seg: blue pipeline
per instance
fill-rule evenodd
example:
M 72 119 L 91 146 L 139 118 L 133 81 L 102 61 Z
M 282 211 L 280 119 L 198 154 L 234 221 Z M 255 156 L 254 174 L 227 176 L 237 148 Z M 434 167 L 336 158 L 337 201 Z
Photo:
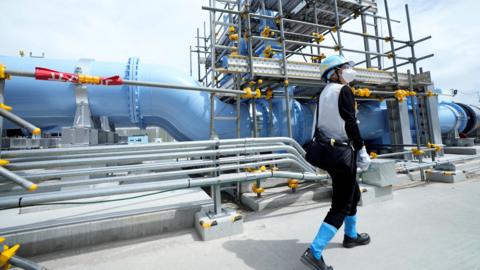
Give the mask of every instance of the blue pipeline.
M 208 139 L 210 135 L 209 127 L 210 119 L 210 95 L 204 92 L 129 86 L 102 86 L 88 85 L 89 106 L 93 117 L 106 116 L 115 127 L 135 127 L 158 126 L 163 128 L 179 141 Z M 23 118 L 42 128 L 46 132 L 58 132 L 60 128 L 72 126 L 76 108 L 74 85 L 62 82 L 40 81 L 30 78 L 14 77 L 5 83 L 5 103 L 14 107 L 14 112 Z M 189 86 L 199 86 L 198 82 L 182 73 L 171 68 L 144 64 L 132 57 L 126 64 L 91 61 L 89 74 L 104 76 L 120 75 L 125 79 L 156 82 Z M 440 103 L 438 109 L 442 134 L 457 130 L 461 132 L 480 126 L 480 109 L 460 104 L 450 103 Z M 273 98 L 271 118 L 270 120 L 269 103 L 264 100 L 249 101 L 256 103 L 259 136 L 287 136 L 286 105 L 283 98 Z M 365 140 L 376 140 L 388 134 L 388 121 L 385 107 L 377 102 L 360 103 L 358 118 L 362 135 Z M 6 65 L 8 70 L 33 71 L 35 67 L 44 67 L 66 72 L 74 72 L 78 61 L 29 58 L 21 58 L 0 56 L 0 62 Z M 290 103 L 293 136 L 301 145 L 311 138 L 314 105 L 300 103 L 293 99 Z M 252 137 L 252 116 L 249 103 L 241 103 L 240 121 L 241 137 Z M 215 131 L 220 138 L 236 138 L 236 122 L 232 120 L 215 120 Z M 215 116 L 224 117 L 236 117 L 236 106 L 222 101 L 216 98 L 214 102 Z M 11 123 L 5 121 L 4 128 L 15 128 Z M 268 129 L 271 120 L 272 128 Z M 290 88 L 291 94 L 294 88 Z
M 208 139 L 210 135 L 209 127 L 210 119 L 210 95 L 204 92 L 146 87 L 116 86 L 102 86 L 88 85 L 89 106 L 93 117 L 107 116 L 116 127 L 136 127 L 157 126 L 162 127 L 178 141 Z M 5 102 L 14 108 L 14 112 L 23 118 L 42 128 L 46 132 L 58 132 L 60 128 L 72 126 L 76 107 L 74 85 L 61 82 L 35 80 L 31 78 L 14 77 L 5 83 Z M 104 76 L 121 75 L 132 80 L 148 81 L 189 86 L 199 86 L 198 82 L 180 72 L 168 67 L 140 64 L 137 59 L 130 59 L 127 64 L 99 62 L 91 62 L 89 74 Z M 273 127 L 270 133 L 268 127 L 269 117 L 267 101 L 256 100 L 257 116 L 261 124 L 260 136 L 287 136 L 284 99 L 276 98 L 272 102 L 273 111 L 272 116 Z M 44 67 L 65 72 L 74 72 L 78 61 L 10 57 L 0 56 L 0 62 L 6 65 L 10 70 L 32 71 L 37 67 Z M 309 105 L 304 105 L 292 100 L 290 105 L 292 109 L 293 129 L 294 138 L 301 143 L 308 142 L 312 132 L 313 113 Z M 220 138 L 236 138 L 236 122 L 232 120 L 215 120 L 215 131 Z M 252 125 L 250 107 L 249 103 L 241 103 L 241 137 L 252 137 Z M 227 103 L 216 98 L 214 102 L 215 117 L 236 117 L 236 105 Z M 16 127 L 5 120 L 5 129 Z

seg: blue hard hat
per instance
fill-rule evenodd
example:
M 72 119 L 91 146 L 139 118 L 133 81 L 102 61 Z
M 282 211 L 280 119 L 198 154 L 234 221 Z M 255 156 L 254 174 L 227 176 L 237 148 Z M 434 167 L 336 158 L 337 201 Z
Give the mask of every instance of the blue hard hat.
M 333 55 L 328 57 L 320 64 L 321 77 L 327 79 L 332 75 L 335 68 L 338 68 L 344 65 L 349 65 L 353 67 L 356 64 L 352 61 L 348 61 L 343 55 Z

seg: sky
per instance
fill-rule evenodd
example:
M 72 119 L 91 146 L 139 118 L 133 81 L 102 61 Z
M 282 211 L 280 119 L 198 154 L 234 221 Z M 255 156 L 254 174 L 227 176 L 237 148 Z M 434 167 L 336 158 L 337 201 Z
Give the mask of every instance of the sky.
M 141 62 L 168 66 L 189 75 L 189 46 L 195 43 L 196 27 L 203 28 L 203 21 L 208 21 L 208 12 L 201 9 L 202 5 L 208 5 L 208 0 L 180 0 L 170 1 L 136 0 L 51 0 L 47 1 L 25 0 L 0 0 L 2 32 L 0 50 L 1 55 L 18 55 L 20 50 L 37 55 L 44 53 L 47 58 L 68 59 L 91 58 L 101 61 L 126 62 L 129 57 L 139 57 Z M 417 58 L 434 52 L 435 57 L 421 62 L 420 66 L 426 71 L 431 71 L 436 88 L 444 89 L 444 93 L 449 94 L 451 89 L 458 89 L 459 93 L 455 100 L 470 103 L 479 103 L 480 95 L 480 31 L 477 14 L 480 9 L 480 0 L 389 0 L 391 17 L 400 20 L 401 24 L 393 23 L 394 38 L 406 40 L 408 36 L 405 15 L 405 4 L 409 4 L 415 40 L 431 35 L 432 39 L 417 46 Z M 345 47 L 363 49 L 363 41 L 357 42 L 352 39 L 344 38 Z M 354 29 L 360 24 L 353 22 L 345 25 Z M 383 0 L 379 5 L 380 15 L 384 15 Z M 403 50 L 400 55 L 409 56 L 409 50 Z M 387 34 L 387 25 L 382 23 L 383 32 Z M 384 44 L 387 50 L 389 44 Z

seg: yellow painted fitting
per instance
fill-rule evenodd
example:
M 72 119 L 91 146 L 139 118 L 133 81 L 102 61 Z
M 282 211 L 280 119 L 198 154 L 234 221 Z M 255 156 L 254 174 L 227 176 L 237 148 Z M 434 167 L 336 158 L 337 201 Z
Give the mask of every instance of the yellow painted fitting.
M 284 80 L 284 86 L 288 86 L 289 85 L 289 81 L 288 80 Z
M 0 159 L 0 166 L 6 166 L 10 164 L 10 161 L 8 160 Z
M 40 135 L 41 133 L 41 129 L 39 128 L 35 128 L 32 132 L 33 135 Z
M 294 179 L 290 179 L 288 182 L 288 187 L 292 189 L 294 189 L 298 187 L 299 181 L 300 180 Z
M 435 153 L 436 151 L 437 153 L 441 151 L 442 149 L 442 147 L 441 146 L 436 144 L 428 143 L 427 146 L 429 148 L 435 149 Z
M 263 82 L 262 78 L 261 80 L 260 78 L 257 82 L 258 84 L 262 84 Z
M 229 37 L 230 40 L 233 41 L 238 41 L 238 34 L 230 34 Z
M 2 64 L 0 64 L 0 79 L 9 79 L 11 78 L 9 74 L 6 74 L 6 66 Z
M 331 31 L 334 33 L 338 32 L 337 31 L 337 29 L 335 25 L 334 27 L 332 27 Z
M 277 25 L 279 25 L 281 22 L 281 17 L 280 16 L 276 16 L 274 20 Z
M 359 88 L 361 89 L 354 90 L 354 94 L 357 96 L 362 97 L 370 97 L 371 93 L 371 91 L 367 88 Z
M 252 91 L 250 87 L 247 87 L 243 89 L 244 93 L 245 94 L 241 95 L 241 98 L 248 99 L 253 97 Z
M 218 225 L 217 221 L 215 220 L 214 220 L 210 222 L 206 222 L 202 220 L 201 219 L 200 224 L 201 226 L 206 229 L 208 228 L 212 228 L 210 227 Z
M 267 170 L 266 165 L 265 167 L 264 165 L 259 168 L 259 169 L 261 172 L 265 172 Z
M 243 217 L 242 215 L 238 214 L 236 215 L 231 217 L 231 221 L 234 222 L 241 220 Z
M 101 78 L 98 76 L 94 76 L 82 74 L 79 74 L 78 77 L 78 82 L 82 84 L 100 84 L 101 82 Z
M 433 172 L 433 170 L 431 169 L 427 169 L 425 172 L 428 174 L 432 174 Z
M 5 269 L 7 269 L 9 265 L 9 261 L 16 253 L 20 246 L 18 243 L 10 248 L 8 246 L 4 246 L 4 248 L 3 252 L 0 253 L 0 267 L 2 267 Z
M 230 54 L 232 56 L 240 55 L 238 53 L 238 51 L 237 47 L 232 47 Z
M 394 94 L 395 98 L 400 102 L 403 102 L 406 96 L 409 94 L 408 91 L 402 90 L 398 90 L 394 92 Z
M 339 47 L 338 45 L 334 47 L 334 49 L 337 53 L 340 49 L 340 45 Z
M 392 37 L 388 37 L 388 36 L 384 38 L 385 42 L 389 42 L 392 41 Z
M 409 91 L 409 96 L 415 96 L 418 94 L 414 91 Z
M 257 187 L 256 183 L 255 185 L 254 183 L 252 186 L 252 192 L 257 193 L 255 194 L 260 194 L 264 192 L 266 190 L 262 187 Z
M 436 96 L 436 95 L 433 91 L 429 90 L 428 92 L 427 90 L 426 96 L 429 97 Z
M 415 148 L 414 148 L 411 150 L 414 156 L 420 156 L 425 154 L 425 152 L 423 150 Z
M 250 81 L 249 84 L 251 86 L 253 86 L 257 83 L 254 81 Z
M 267 88 L 266 94 L 265 97 L 266 100 L 269 100 L 273 98 L 273 90 L 271 88 Z
M 231 35 L 232 34 L 236 32 L 236 30 L 234 26 L 229 26 L 228 31 Z
M 256 170 L 253 168 L 245 168 L 245 171 L 248 172 L 253 172 Z
M 255 96 L 254 94 L 253 98 L 257 99 L 261 98 L 261 91 L 258 87 L 255 92 Z
M 324 41 L 325 39 L 324 35 L 320 33 L 314 32 L 313 31 L 312 35 L 316 43 L 318 44 Z
M 27 189 L 31 192 L 36 191 L 38 187 L 38 185 L 34 184 L 33 184 Z
M 319 62 L 327 57 L 326 56 L 324 53 L 319 54 L 321 55 L 316 56 L 312 56 L 311 58 L 313 62 Z
M 395 54 L 391 52 L 387 54 L 387 58 L 390 59 L 392 59 L 395 55 Z
M 272 32 L 271 31 L 270 27 L 268 26 L 264 27 L 264 28 L 261 33 L 261 36 L 266 37 L 270 37 Z
M 446 176 L 451 176 L 455 175 L 455 172 L 447 171 L 443 172 L 443 175 Z
M 11 111 L 12 109 L 12 107 L 4 104 L 2 103 L 0 103 L 0 108 L 6 110 L 7 111 Z
M 274 54 L 271 46 L 269 45 L 264 49 L 263 53 L 265 58 L 271 58 L 273 55 Z
M 377 159 L 378 158 L 378 154 L 374 152 L 371 152 L 370 154 L 370 158 L 373 159 Z

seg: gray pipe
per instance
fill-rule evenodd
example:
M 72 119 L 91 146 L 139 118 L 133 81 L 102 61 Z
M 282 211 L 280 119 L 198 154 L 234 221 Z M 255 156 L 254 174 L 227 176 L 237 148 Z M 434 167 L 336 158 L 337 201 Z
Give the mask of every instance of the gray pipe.
M 34 191 L 37 189 L 37 185 L 10 171 L 0 166 L 0 174 L 3 178 L 15 183 L 16 184 L 23 187 L 25 189 L 29 191 Z
M 9 263 L 14 266 L 25 270 L 49 270 L 45 267 L 41 266 L 34 262 L 20 257 L 18 256 L 12 256 L 14 257 L 10 258 Z
M 39 135 L 41 134 L 41 130 L 37 127 L 25 120 L 13 113 L 2 108 L 0 108 L 0 116 L 1 116 L 7 119 L 15 124 L 19 126 L 27 129 L 28 131 L 34 135 Z
M 111 163 L 139 162 L 166 159 L 170 159 L 186 157 L 198 157 L 219 156 L 263 152 L 286 151 L 295 155 L 299 153 L 292 147 L 286 145 L 284 146 L 260 147 L 248 147 L 236 149 L 224 149 L 214 150 L 198 151 L 174 153 L 141 155 L 129 155 L 109 157 L 89 158 L 84 158 L 68 160 L 48 161 L 27 162 L 17 163 L 7 165 L 8 169 L 19 170 L 45 168 L 56 168 L 66 166 L 70 166 L 89 165 Z M 307 167 L 311 165 L 305 164 Z
M 7 196 L 0 199 L 0 209 L 4 209 L 31 206 L 37 204 L 59 201 L 82 199 L 86 198 L 106 196 L 142 192 L 181 189 L 217 185 L 240 182 L 248 182 L 262 179 L 275 177 L 280 178 L 296 178 L 302 180 L 308 180 L 317 181 L 327 179 L 326 175 L 320 175 L 300 173 L 294 173 L 278 171 L 269 171 L 261 173 L 245 173 L 225 174 L 217 177 L 193 179 L 191 178 L 167 181 L 148 183 L 134 184 L 117 187 L 101 188 L 85 190 L 77 190 L 45 193 L 17 196 Z

